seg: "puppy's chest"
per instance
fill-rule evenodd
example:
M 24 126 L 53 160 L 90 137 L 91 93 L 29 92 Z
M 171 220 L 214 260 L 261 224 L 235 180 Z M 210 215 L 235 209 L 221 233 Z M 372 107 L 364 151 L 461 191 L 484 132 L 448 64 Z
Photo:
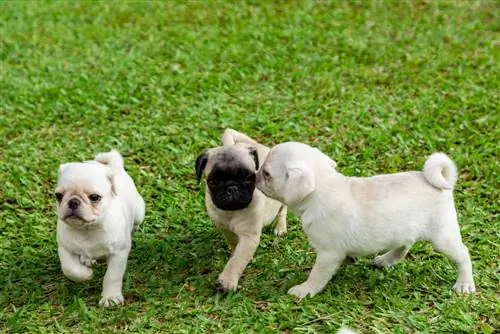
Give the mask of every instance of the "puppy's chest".
M 229 230 L 231 225 L 231 222 L 234 216 L 234 213 L 214 209 L 209 212 L 209 215 L 214 222 L 217 227 Z
M 77 233 L 79 234 L 74 234 L 70 237 L 64 239 L 64 246 L 73 253 L 79 255 L 84 255 L 92 259 L 97 259 L 106 257 L 122 247 L 121 243 L 113 238 L 113 237 L 104 233 Z

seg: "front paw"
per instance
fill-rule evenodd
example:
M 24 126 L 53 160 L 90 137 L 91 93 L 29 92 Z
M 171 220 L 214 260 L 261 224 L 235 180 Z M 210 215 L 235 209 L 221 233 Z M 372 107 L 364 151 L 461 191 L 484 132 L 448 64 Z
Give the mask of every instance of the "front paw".
M 461 282 L 457 281 L 453 287 L 456 293 L 460 293 L 465 294 L 473 293 L 476 291 L 475 286 L 473 281 L 468 282 L 466 281 Z
M 124 303 L 124 299 L 123 295 L 120 294 L 116 296 L 102 296 L 102 297 L 99 302 L 99 306 L 107 308 L 107 307 L 116 306 L 120 305 Z
M 90 268 L 94 264 L 96 263 L 96 260 L 92 259 L 89 257 L 82 255 L 79 259 L 81 264 L 86 266 Z
M 216 281 L 215 286 L 215 291 L 218 292 L 223 292 L 223 293 L 231 291 L 236 291 L 238 287 L 238 279 L 230 279 L 220 278 Z
M 80 282 L 87 281 L 91 279 L 92 279 L 93 274 L 93 270 L 90 268 L 86 266 L 76 263 L 72 266 L 63 266 L 62 269 L 64 275 L 69 279 L 75 282 Z
M 297 285 L 293 287 L 288 290 L 288 294 L 292 295 L 296 297 L 300 300 L 301 300 L 307 296 L 313 297 L 318 292 L 310 286 L 310 285 L 305 282 L 303 284 Z

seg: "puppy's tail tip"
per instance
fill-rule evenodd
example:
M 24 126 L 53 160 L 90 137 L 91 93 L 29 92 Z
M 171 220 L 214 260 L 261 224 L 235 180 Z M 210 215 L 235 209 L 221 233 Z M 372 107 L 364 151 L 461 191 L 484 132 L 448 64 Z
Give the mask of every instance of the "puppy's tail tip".
M 124 169 L 124 162 L 122 157 L 120 153 L 116 150 L 110 150 L 112 151 L 97 154 L 95 160 L 103 164 L 108 166 L 111 170 L 112 174 L 115 174 Z
M 223 133 L 221 137 L 221 139 L 223 146 L 231 146 L 235 144 L 236 142 L 236 134 L 237 132 L 231 128 L 226 128 Z
M 453 189 L 456 183 L 457 179 L 457 168 L 453 161 L 445 154 L 440 152 L 437 152 L 428 157 L 424 165 L 424 176 L 428 183 L 435 187 L 439 189 Z
M 337 332 L 336 334 L 357 334 L 357 332 L 347 327 L 341 327 Z

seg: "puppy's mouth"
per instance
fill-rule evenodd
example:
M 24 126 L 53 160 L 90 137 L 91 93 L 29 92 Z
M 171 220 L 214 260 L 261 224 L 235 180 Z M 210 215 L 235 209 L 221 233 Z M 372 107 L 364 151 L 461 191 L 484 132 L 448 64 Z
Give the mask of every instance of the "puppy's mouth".
M 220 209 L 226 211 L 236 211 L 241 210 L 249 206 L 253 198 L 244 198 L 233 196 L 229 194 L 224 194 L 219 196 L 212 196 L 212 200 L 215 206 Z
M 250 203 L 243 203 L 231 202 L 229 203 L 220 204 L 214 203 L 216 206 L 216 207 L 222 210 L 227 211 L 236 211 L 244 209 L 249 206 Z
M 259 191 L 263 193 L 266 197 L 274 199 L 274 196 L 273 198 L 272 193 L 268 192 L 266 188 L 257 184 L 256 187 Z
M 66 223 L 73 226 L 89 226 L 94 224 L 95 223 L 95 219 L 89 220 L 85 219 L 77 214 L 73 212 L 69 212 L 62 220 Z
M 266 192 L 265 188 L 261 187 L 258 185 L 257 184 L 256 188 L 265 195 L 269 197 Z

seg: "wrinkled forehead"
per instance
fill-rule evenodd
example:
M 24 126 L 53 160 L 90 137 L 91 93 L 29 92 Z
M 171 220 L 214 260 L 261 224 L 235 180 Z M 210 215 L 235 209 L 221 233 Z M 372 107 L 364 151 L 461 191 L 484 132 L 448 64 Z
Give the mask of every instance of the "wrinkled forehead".
M 296 163 L 298 161 L 307 159 L 307 156 L 302 156 L 296 152 L 291 150 L 287 147 L 277 146 L 270 151 L 266 160 L 262 166 L 267 169 L 271 169 L 277 171 L 285 170 L 288 165 Z
M 253 175 L 255 175 L 255 171 L 247 168 L 241 167 L 229 167 L 221 165 L 215 165 L 215 166 L 210 173 L 209 176 L 210 179 L 225 180 L 231 180 L 238 179 L 236 180 L 247 179 Z
M 289 150 L 284 147 L 277 146 L 270 151 L 267 159 L 269 163 L 276 164 L 281 163 L 291 159 L 295 159 L 295 155 L 294 152 Z
M 81 189 L 83 187 L 90 189 L 95 189 L 104 187 L 110 184 L 106 174 L 105 169 L 102 164 L 95 162 L 86 162 L 84 163 L 69 163 L 64 166 L 59 175 L 57 187 L 58 188 L 70 189 L 75 188 Z
M 211 165 L 207 166 L 212 170 L 215 169 L 238 170 L 244 169 L 252 171 L 255 170 L 255 164 L 253 159 L 250 154 L 248 148 L 241 146 L 233 146 L 231 147 L 226 147 L 217 149 L 211 153 L 211 157 L 209 163 Z

